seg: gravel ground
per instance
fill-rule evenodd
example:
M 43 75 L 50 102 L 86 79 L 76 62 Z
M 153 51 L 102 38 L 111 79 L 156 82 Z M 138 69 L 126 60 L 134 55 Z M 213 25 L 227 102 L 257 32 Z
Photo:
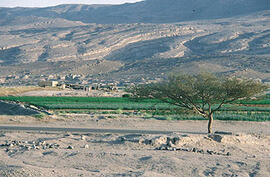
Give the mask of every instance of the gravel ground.
M 214 131 L 220 132 L 212 135 L 207 135 L 207 121 L 181 121 L 146 119 L 141 115 L 109 115 L 95 113 L 91 114 L 70 114 L 46 116 L 42 118 L 36 118 L 25 115 L 0 115 L 0 125 L 22 126 L 60 127 L 136 130 L 174 131 L 167 135 L 158 134 L 124 133 L 87 133 L 53 132 L 8 131 L 0 130 L 0 176 L 15 177 L 42 176 L 46 177 L 101 176 L 132 176 L 157 177 L 162 176 L 166 177 L 173 176 L 181 177 L 198 176 L 231 176 L 252 177 L 259 176 L 263 177 L 270 176 L 270 122 L 214 121 Z

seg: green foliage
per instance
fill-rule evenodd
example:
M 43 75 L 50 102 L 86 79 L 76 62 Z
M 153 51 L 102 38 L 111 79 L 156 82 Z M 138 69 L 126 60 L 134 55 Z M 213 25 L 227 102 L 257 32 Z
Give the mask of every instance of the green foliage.
M 62 114 L 71 113 L 79 114 L 81 113 L 86 114 L 93 113 L 116 114 L 125 114 L 129 115 L 134 113 L 124 110 L 140 110 L 140 114 L 145 118 L 153 118 L 163 120 L 206 120 L 192 111 L 189 111 L 185 109 L 179 108 L 177 106 L 164 103 L 159 100 L 151 99 L 114 98 L 90 97 L 0 97 L 1 100 L 8 100 L 12 101 L 23 102 L 45 108 L 54 110 L 58 113 Z M 232 120 L 255 121 L 270 121 L 270 97 L 269 95 L 263 99 L 265 100 L 242 100 L 233 105 L 228 104 L 224 104 L 222 108 L 214 114 L 215 119 L 222 120 Z M 35 117 L 40 119 L 44 117 L 44 115 L 36 115 Z M 264 107 L 260 107 L 260 105 L 255 103 L 263 103 Z M 216 104 L 213 106 L 214 110 L 218 105 Z
M 98 110 L 96 109 L 105 110 L 119 110 L 117 109 L 125 110 L 129 110 L 150 109 L 148 110 L 157 109 L 169 109 L 173 106 L 162 102 L 158 100 L 148 99 L 144 100 L 140 99 L 136 99 L 116 97 L 0 97 L 0 100 L 4 100 L 20 102 L 26 103 L 40 107 L 50 110 L 63 109 L 89 109 Z
M 125 94 L 121 96 L 124 98 L 130 98 L 132 96 L 129 94 Z
M 171 75 L 167 80 L 157 83 L 148 84 L 135 86 L 129 90 L 135 97 L 140 98 L 149 98 L 158 99 L 166 103 L 192 110 L 205 117 L 207 117 L 212 114 L 216 111 L 220 110 L 223 105 L 231 103 L 235 103 L 235 101 L 242 99 L 242 103 L 246 103 L 251 104 L 252 102 L 259 103 L 263 101 L 243 101 L 243 99 L 249 98 L 266 90 L 267 88 L 266 86 L 256 81 L 243 79 L 233 78 L 215 77 L 217 76 L 207 73 L 203 73 L 196 75 Z M 266 104 L 269 100 L 263 102 Z
M 110 116 L 112 115 L 108 116 L 108 118 L 112 119 L 116 119 L 118 117 L 116 116 Z
M 45 115 L 41 113 L 40 114 L 36 114 L 32 116 L 36 118 L 39 119 L 43 119 Z
M 118 114 L 122 114 L 123 112 L 123 110 L 121 109 L 117 109 L 116 112 Z
M 158 99 L 166 103 L 183 108 L 193 111 L 199 115 L 205 118 L 209 119 L 208 126 L 208 133 L 212 133 L 213 114 L 218 111 L 226 104 L 230 104 L 234 103 L 239 100 L 247 99 L 256 95 L 264 92 L 268 87 L 262 83 L 252 80 L 246 79 L 232 78 L 218 77 L 212 74 L 208 73 L 203 73 L 196 75 L 188 75 L 184 74 L 172 75 L 168 77 L 168 79 L 161 82 L 141 85 L 135 86 L 129 89 L 128 91 L 133 94 L 134 97 L 139 98 L 147 98 Z

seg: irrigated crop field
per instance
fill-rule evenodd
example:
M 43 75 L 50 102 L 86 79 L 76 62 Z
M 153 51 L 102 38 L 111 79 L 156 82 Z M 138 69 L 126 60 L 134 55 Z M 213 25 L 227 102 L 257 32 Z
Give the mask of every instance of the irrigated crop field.
M 162 102 L 158 100 L 150 99 L 138 99 L 115 97 L 18 97 L 11 96 L 7 97 L 0 97 L 0 100 L 20 102 L 26 104 L 35 106 L 41 108 L 59 113 L 86 113 L 90 112 L 97 111 L 109 114 L 131 114 L 135 112 L 145 114 L 145 118 L 150 118 L 154 117 L 160 119 L 179 119 L 177 120 L 189 119 L 198 120 L 203 118 L 195 114 L 176 107 Z M 221 120 L 236 120 L 259 121 L 270 121 L 270 95 L 267 95 L 263 100 L 259 100 L 241 101 L 236 103 L 232 105 L 226 105 L 219 111 L 215 113 L 215 118 Z

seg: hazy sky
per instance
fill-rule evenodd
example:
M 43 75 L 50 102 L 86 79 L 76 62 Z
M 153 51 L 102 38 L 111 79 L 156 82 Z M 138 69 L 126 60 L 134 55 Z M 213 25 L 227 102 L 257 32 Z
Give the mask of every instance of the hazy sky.
M 131 2 L 129 3 L 135 2 L 142 1 L 140 0 L 0 0 L 0 7 L 18 7 L 16 6 L 25 7 L 41 7 L 52 6 L 62 4 L 121 4 L 127 2 Z

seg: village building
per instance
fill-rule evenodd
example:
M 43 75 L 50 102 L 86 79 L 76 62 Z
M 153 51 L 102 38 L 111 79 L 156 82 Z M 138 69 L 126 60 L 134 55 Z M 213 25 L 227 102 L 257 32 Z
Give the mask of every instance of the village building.
M 58 81 L 40 81 L 38 84 L 38 86 L 43 87 L 56 87 L 58 85 Z

